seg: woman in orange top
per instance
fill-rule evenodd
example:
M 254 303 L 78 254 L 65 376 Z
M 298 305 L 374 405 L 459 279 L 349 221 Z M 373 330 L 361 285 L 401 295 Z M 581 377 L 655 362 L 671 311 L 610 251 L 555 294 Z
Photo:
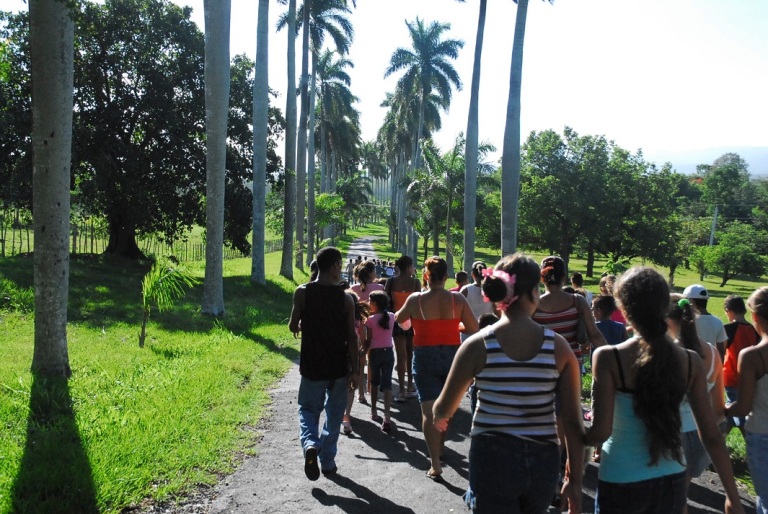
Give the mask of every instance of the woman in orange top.
M 458 292 L 450 292 L 444 288 L 448 277 L 446 261 L 439 257 L 432 257 L 425 262 L 423 279 L 429 288 L 424 292 L 410 295 L 403 306 L 396 314 L 396 321 L 401 324 L 411 320 L 414 331 L 413 375 L 422 411 L 422 427 L 432 466 L 427 473 L 428 478 L 437 479 L 442 473 L 440 458 L 442 453 L 446 432 L 440 432 L 434 427 L 432 408 L 444 385 L 460 342 L 460 331 L 471 334 L 478 330 L 478 323 L 466 298 Z
M 399 389 L 393 400 L 397 402 L 405 402 L 407 398 L 415 397 L 416 395 L 413 385 L 412 369 L 413 347 L 413 328 L 404 329 L 395 325 L 393 332 L 393 336 L 396 353 L 396 367 Z M 411 257 L 404 255 L 395 261 L 395 267 L 399 274 L 387 280 L 384 291 L 389 295 L 391 302 L 391 311 L 396 312 L 404 305 L 407 298 L 415 292 L 421 292 L 421 285 L 417 279 L 413 277 L 415 271 Z M 406 370 L 408 376 L 407 389 L 405 385 L 405 378 Z

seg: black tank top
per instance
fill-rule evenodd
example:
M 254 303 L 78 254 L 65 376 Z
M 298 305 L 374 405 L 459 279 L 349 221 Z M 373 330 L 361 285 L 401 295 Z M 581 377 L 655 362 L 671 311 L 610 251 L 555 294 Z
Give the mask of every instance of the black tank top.
M 301 322 L 301 333 L 300 374 L 310 380 L 332 380 L 344 377 L 348 374 L 347 337 L 348 337 L 344 307 L 346 294 L 341 286 L 324 285 L 313 282 L 306 285 L 304 303 Z

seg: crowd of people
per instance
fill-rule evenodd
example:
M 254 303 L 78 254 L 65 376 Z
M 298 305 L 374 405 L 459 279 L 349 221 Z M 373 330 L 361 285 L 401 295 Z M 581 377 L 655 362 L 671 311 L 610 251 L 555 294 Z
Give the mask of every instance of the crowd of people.
M 469 487 L 463 499 L 472 511 L 543 513 L 554 503 L 580 513 L 584 467 L 589 458 L 599 463 L 595 513 L 686 513 L 688 486 L 710 463 L 718 473 L 726 495 L 724 512 L 743 513 L 724 436 L 734 427 L 743 432 L 747 445 L 747 457 L 761 513 L 768 513 L 768 344 L 768 288 L 759 288 L 747 301 L 732 295 L 725 299 L 726 325 L 706 310 L 710 293 L 699 283 L 673 294 L 663 276 L 651 268 L 636 267 L 619 276 L 602 276 L 597 294 L 586 290 L 580 273 L 568 274 L 564 260 L 553 255 L 538 263 L 521 253 L 504 257 L 491 269 L 481 260 L 455 275 L 456 286 L 450 289 L 447 262 L 438 256 L 426 260 L 419 280 L 411 257 L 403 256 L 392 263 L 375 259 L 343 259 L 340 250 L 330 247 L 318 251 L 312 281 L 296 289 L 289 327 L 301 340 L 299 421 L 306 475 L 311 481 L 337 472 L 335 458 L 339 434 L 353 432 L 353 400 L 370 407 L 370 418 L 386 434 L 392 432 L 391 404 L 417 398 L 423 415 L 421 426 L 429 457 L 428 478 L 440 481 L 445 438 L 452 418 L 466 393 L 471 397 L 472 424 L 469 457 Z M 592 408 L 581 407 L 582 376 L 589 365 L 592 373 Z M 748 306 L 753 324 L 746 320 Z

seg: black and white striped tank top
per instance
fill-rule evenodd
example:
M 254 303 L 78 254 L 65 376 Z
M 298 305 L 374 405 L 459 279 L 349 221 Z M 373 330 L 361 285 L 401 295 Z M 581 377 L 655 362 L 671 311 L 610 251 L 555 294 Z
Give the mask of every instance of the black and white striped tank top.
M 501 349 L 493 331 L 489 329 L 484 338 L 487 356 L 485 367 L 476 377 L 476 386 L 478 393 L 478 403 L 473 419 L 471 436 L 489 432 L 505 434 L 536 442 L 558 444 L 558 440 L 555 423 L 555 393 L 559 376 L 555 362 L 554 349 L 554 332 L 549 329 L 544 329 L 544 340 L 538 354 L 528 361 L 517 361 L 510 358 Z

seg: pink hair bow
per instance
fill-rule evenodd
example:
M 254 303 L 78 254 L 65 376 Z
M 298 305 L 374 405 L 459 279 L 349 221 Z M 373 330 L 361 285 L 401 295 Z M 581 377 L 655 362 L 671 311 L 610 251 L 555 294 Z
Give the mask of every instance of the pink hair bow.
M 505 283 L 507 290 L 507 295 L 503 300 L 496 302 L 497 306 L 500 311 L 506 311 L 508 307 L 519 298 L 514 293 L 514 287 L 516 280 L 516 275 L 509 275 L 506 271 L 495 269 L 487 269 L 487 268 L 482 271 L 482 277 L 493 277 L 501 279 Z M 490 302 L 490 300 L 483 291 L 483 297 L 485 302 Z

